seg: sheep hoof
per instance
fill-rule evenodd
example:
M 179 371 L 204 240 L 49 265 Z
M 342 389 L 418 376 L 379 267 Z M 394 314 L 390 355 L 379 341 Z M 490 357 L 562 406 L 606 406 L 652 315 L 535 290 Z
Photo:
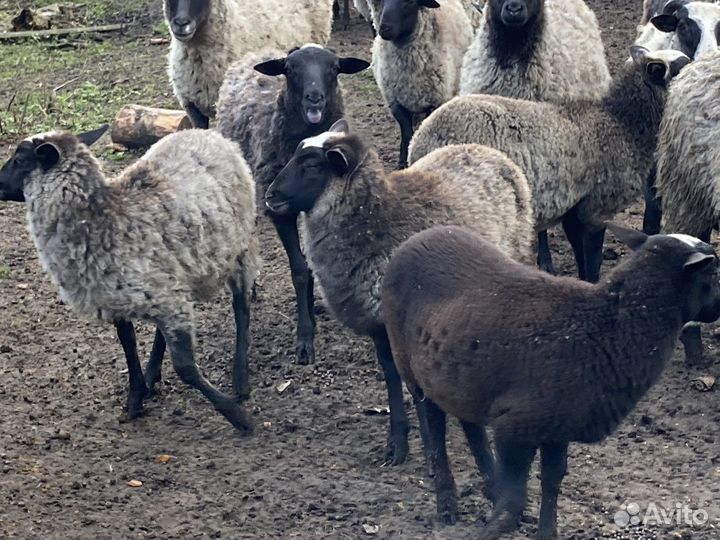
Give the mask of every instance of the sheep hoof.
M 308 341 L 298 341 L 296 348 L 296 360 L 297 364 L 302 365 L 308 365 L 314 363 L 314 346 L 312 340 Z
M 131 421 L 143 415 L 144 411 L 142 400 L 138 402 L 132 401 L 133 402 L 128 401 L 126 408 L 125 421 Z
M 539 528 L 536 536 L 537 540 L 553 540 L 557 539 L 557 531 L 553 528 L 549 528 L 548 530 L 540 529 Z
M 437 519 L 440 523 L 451 526 L 456 524 L 457 520 L 457 502 L 453 493 L 445 497 L 439 496 L 437 503 L 438 508 Z
M 228 398 L 226 403 L 216 404 L 216 408 L 242 435 L 249 434 L 253 431 L 253 426 L 251 421 L 247 416 L 243 408 L 236 403 L 235 401 Z
M 383 465 L 390 465 L 395 466 L 403 463 L 406 461 L 409 450 L 407 439 L 397 440 L 391 436 L 386 447 L 386 456 Z

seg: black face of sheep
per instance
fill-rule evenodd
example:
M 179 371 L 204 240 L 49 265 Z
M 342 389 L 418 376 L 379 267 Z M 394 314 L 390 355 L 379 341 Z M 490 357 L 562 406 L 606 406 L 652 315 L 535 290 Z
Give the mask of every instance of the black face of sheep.
M 0 170 L 0 201 L 10 201 L 25 202 L 23 190 L 26 178 L 36 169 L 41 168 L 46 171 L 56 165 L 61 156 L 61 150 L 53 144 L 49 143 L 38 144 L 35 140 L 24 140 L 18 146 L 14 154 L 3 166 Z M 107 129 L 108 125 L 104 125 L 99 129 L 81 134 L 77 136 L 79 141 L 89 146 L 98 140 Z
M 427 8 L 438 8 L 441 6 L 434 0 L 383 0 L 378 33 L 382 39 L 399 44 L 407 42 L 414 32 L 416 28 L 420 9 Z
M 337 74 L 353 74 L 370 67 L 367 61 L 351 57 L 340 58 L 331 51 L 318 45 L 309 44 L 297 49 L 292 50 L 287 57 L 267 61 L 257 65 L 253 68 L 261 73 L 271 76 L 285 75 L 287 79 L 288 98 L 307 124 L 320 124 L 325 118 L 327 99 L 335 95 L 338 83 Z
M 165 0 L 165 15 L 170 27 L 171 32 L 175 38 L 181 41 L 189 41 L 204 24 L 209 19 L 211 8 L 211 0 Z
M 495 20 L 505 26 L 511 28 L 520 28 L 535 20 L 539 15 L 544 6 L 544 0 L 491 0 L 489 8 Z
M 319 197 L 334 178 L 343 176 L 356 167 L 360 153 L 353 141 L 359 144 L 359 139 L 348 137 L 349 129 L 346 120 L 339 120 L 326 132 L 301 142 L 293 157 L 278 175 L 266 191 L 265 200 L 266 205 L 274 214 L 290 214 L 310 211 Z
M 689 2 L 681 0 L 672 0 L 665 5 L 663 13 L 652 18 L 651 22 L 655 27 L 664 32 L 675 32 L 680 50 L 690 57 L 695 58 L 716 47 L 720 44 L 720 6 L 705 2 Z

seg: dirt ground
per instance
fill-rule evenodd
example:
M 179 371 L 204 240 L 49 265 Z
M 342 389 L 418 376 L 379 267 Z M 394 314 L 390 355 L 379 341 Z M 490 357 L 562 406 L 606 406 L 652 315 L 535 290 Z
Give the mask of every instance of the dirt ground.
M 411 457 L 398 467 L 381 467 L 388 417 L 375 411 L 386 406 L 385 389 L 370 346 L 321 313 L 317 333 L 315 365 L 301 366 L 294 364 L 294 300 L 286 259 L 270 226 L 263 219 L 261 229 L 264 263 L 257 301 L 252 307 L 252 406 L 257 428 L 253 436 L 241 437 L 197 394 L 178 380 L 167 363 L 160 394 L 146 405 L 146 415 L 131 424 L 120 421 L 127 381 L 125 361 L 112 328 L 80 320 L 65 307 L 39 265 L 20 204 L 0 205 L 0 294 L 0 538 L 62 538 L 85 539 L 125 538 L 432 539 L 474 539 L 490 506 L 481 494 L 479 478 L 455 421 L 450 426 L 450 454 L 461 497 L 460 523 L 451 528 L 435 523 L 432 483 L 425 479 L 417 430 L 411 432 Z M 716 337 L 706 328 L 706 342 L 713 367 L 698 372 L 685 368 L 678 348 L 663 377 L 614 435 L 599 445 L 572 445 L 570 462 L 559 505 L 560 536 L 569 539 L 720 539 L 720 400 L 716 392 L 702 393 L 690 388 L 693 377 L 720 372 Z M 398 133 L 369 74 L 345 78 L 349 116 L 373 141 L 390 167 L 396 160 Z M 230 300 L 227 296 L 199 309 L 199 360 L 208 377 L 228 389 L 233 330 Z M 641 0 L 588 0 L 603 28 L 607 56 L 614 69 L 624 60 L 640 13 Z M 612 519 L 622 504 L 630 502 L 672 509 L 678 504 L 709 513 L 708 523 L 617 527 Z M 141 87 L 162 78 L 165 58 L 158 48 L 137 48 L 126 84 Z M 350 29 L 335 31 L 332 45 L 344 53 L 368 58 L 371 39 L 368 27 L 355 17 Z M 131 35 L 112 38 L 119 49 L 139 35 L 148 35 L 161 18 L 157 0 L 146 15 L 134 21 Z M 530 503 L 520 533 L 510 538 L 523 538 L 535 532 L 539 485 L 536 469 L 531 478 Z M 551 237 L 557 266 L 568 274 L 575 270 L 563 234 L 558 231 Z M 626 252 L 611 238 L 607 239 L 605 270 Z M 638 203 L 618 220 L 639 227 L 641 207 Z M 142 328 L 139 338 L 147 355 L 151 341 L 150 328 Z M 7 158 L 12 140 L 4 138 L 0 157 Z M 84 70 L 113 69 L 113 65 L 83 65 Z M 277 384 L 293 381 L 287 390 L 278 394 Z M 129 480 L 141 480 L 142 487 L 128 487 Z M 156 457 L 165 454 L 171 457 L 165 464 Z M 117 13 L 107 19 L 123 20 Z

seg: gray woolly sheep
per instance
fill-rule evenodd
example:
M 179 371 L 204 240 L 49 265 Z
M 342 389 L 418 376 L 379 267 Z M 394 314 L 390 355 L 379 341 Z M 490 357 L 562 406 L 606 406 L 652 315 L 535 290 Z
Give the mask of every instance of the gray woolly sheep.
M 318 45 L 308 44 L 287 54 L 273 49 L 249 54 L 230 68 L 221 89 L 218 104 L 218 130 L 226 137 L 239 143 L 244 156 L 251 168 L 261 197 L 275 177 L 290 159 L 301 140 L 324 132 L 345 113 L 342 95 L 337 78 L 338 74 L 352 74 L 368 68 L 368 62 L 353 58 L 339 58 L 335 53 Z M 313 280 L 300 247 L 296 215 L 276 215 L 268 213 L 288 255 L 297 301 L 298 319 L 296 356 L 299 363 L 304 364 L 312 362 L 314 358 Z
M 370 0 L 374 21 L 374 25 L 378 32 L 373 45 L 372 54 L 373 71 L 384 100 L 400 127 L 401 139 L 399 158 L 399 168 L 407 167 L 407 150 L 416 122 L 457 94 L 459 85 L 460 69 L 463 55 L 472 40 L 473 30 L 464 7 L 460 0 L 442 0 L 442 6 L 435 0 Z
M 207 128 L 214 113 L 219 90 L 228 67 L 247 53 L 266 47 L 276 47 L 285 50 L 309 41 L 325 44 L 330 39 L 333 0 L 303 0 L 299 2 L 286 0 L 264 0 L 260 2 L 242 3 L 235 0 L 164 0 L 164 15 L 172 37 L 170 49 L 168 70 L 176 97 L 187 112 L 195 127 Z
M 417 234 L 397 249 L 386 270 L 382 288 L 383 316 L 398 369 L 414 398 L 426 404 L 428 454 L 433 457 L 438 510 L 442 519 L 453 522 L 456 514 L 455 486 L 445 450 L 446 413 L 459 418 L 468 432 L 472 448 L 489 482 L 495 506 L 478 539 L 491 540 L 516 529 L 526 503 L 528 474 L 536 452 L 540 449 L 542 494 L 537 539 L 557 539 L 557 500 L 566 469 L 569 442 L 598 443 L 612 433 L 659 377 L 672 354 L 683 324 L 693 320 L 712 322 L 720 317 L 720 264 L 711 246 L 687 235 L 649 236 L 613 225 L 610 229 L 636 252 L 610 272 L 603 282 L 593 285 L 571 278 L 559 278 L 516 262 L 486 240 L 471 231 L 457 227 L 439 227 Z M 496 467 L 483 433 L 486 425 L 493 429 L 497 463 Z
M 531 186 L 538 230 L 543 230 L 561 220 L 574 251 L 580 278 L 597 281 L 602 260 L 603 221 L 629 205 L 639 194 L 652 164 L 663 101 L 661 86 L 690 60 L 679 51 L 656 51 L 634 48 L 636 66 L 631 62 L 625 64 L 602 101 L 559 104 L 533 102 L 496 96 L 470 95 L 455 98 L 437 110 L 420 126 L 411 143 L 410 163 L 446 144 L 478 143 L 493 147 L 506 153 L 525 173 Z M 657 84 L 651 88 L 645 82 L 646 78 Z
M 338 320 L 355 332 L 372 338 L 387 384 L 390 408 L 390 430 L 387 459 L 394 464 L 404 461 L 408 447 L 407 439 L 408 421 L 404 410 L 401 384 L 393 362 L 380 312 L 380 286 L 386 265 L 395 248 L 414 233 L 437 224 L 451 223 L 469 226 L 479 231 L 508 255 L 524 260 L 530 257 L 534 226 L 527 182 L 517 166 L 501 153 L 478 145 L 448 146 L 425 157 L 409 169 L 386 175 L 378 155 L 366 146 L 358 135 L 350 133 L 346 121 L 339 121 L 326 133 L 304 141 L 267 191 L 266 204 L 275 213 L 305 212 L 302 222 L 305 251 L 326 303 Z
M 236 145 L 213 132 L 189 129 L 166 137 L 151 148 L 145 156 L 112 180 L 108 180 L 88 148 L 102 133 L 104 129 L 76 137 L 68 132 L 52 132 L 25 139 L 0 171 L 0 200 L 27 201 L 29 228 L 43 266 L 59 288 L 62 299 L 81 315 L 114 323 L 127 360 L 129 377 L 127 415 L 131 420 L 142 413 L 144 400 L 159 379 L 166 342 L 171 352 L 173 364 L 181 380 L 199 390 L 238 430 L 249 430 L 251 423 L 235 399 L 221 392 L 200 374 L 194 359 L 193 302 L 208 301 L 224 283 L 232 290 L 237 339 L 233 367 L 233 387 L 239 398 L 248 397 L 247 361 L 249 313 L 248 298 L 258 268 L 258 248 L 255 233 L 255 187 L 249 170 Z M 157 325 L 155 342 L 144 378 L 138 357 L 133 322 L 137 318 Z
M 657 190 L 661 198 L 666 230 L 691 234 L 709 243 L 712 229 L 720 220 L 720 145 L 717 140 L 720 129 L 720 51 L 716 50 L 701 57 L 686 68 L 674 79 L 669 89 L 666 109 L 660 127 L 658 146 Z M 693 365 L 701 364 L 704 356 L 698 326 L 688 328 L 683 336 L 687 361 Z
M 460 94 L 493 94 L 537 101 L 559 102 L 585 99 L 598 100 L 607 92 L 611 80 L 606 61 L 598 22 L 592 10 L 581 0 L 488 0 L 483 22 L 463 59 L 460 86 Z

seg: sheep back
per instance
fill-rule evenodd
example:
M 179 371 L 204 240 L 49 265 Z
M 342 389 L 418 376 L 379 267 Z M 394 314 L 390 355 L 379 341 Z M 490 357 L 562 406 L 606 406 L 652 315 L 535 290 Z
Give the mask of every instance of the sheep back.
M 595 15 L 583 0 L 545 0 L 545 23 L 533 53 L 528 63 L 515 62 L 511 67 L 500 67 L 495 57 L 490 35 L 488 9 L 481 25 L 463 60 L 461 73 L 460 94 L 494 94 L 529 100 L 558 102 L 587 99 L 598 100 L 607 93 L 611 80 L 605 57 L 599 26 Z
M 683 69 L 670 85 L 665 112 L 661 123 L 658 146 L 657 185 L 658 193 L 662 200 L 665 229 L 674 232 L 682 232 L 698 236 L 720 220 L 720 145 L 717 140 L 720 130 L 720 51 L 714 51 L 703 56 Z
M 472 28 L 466 12 L 459 0 L 443 0 L 440 9 L 421 9 L 418 16 L 417 37 L 400 47 L 382 39 L 379 35 L 375 38 L 372 49 L 372 69 L 384 100 L 388 106 L 399 104 L 415 114 L 435 109 L 458 93 L 462 56 L 472 40 Z M 379 28 L 380 6 L 373 5 L 374 27 Z M 369 0 L 376 3 L 380 0 Z

